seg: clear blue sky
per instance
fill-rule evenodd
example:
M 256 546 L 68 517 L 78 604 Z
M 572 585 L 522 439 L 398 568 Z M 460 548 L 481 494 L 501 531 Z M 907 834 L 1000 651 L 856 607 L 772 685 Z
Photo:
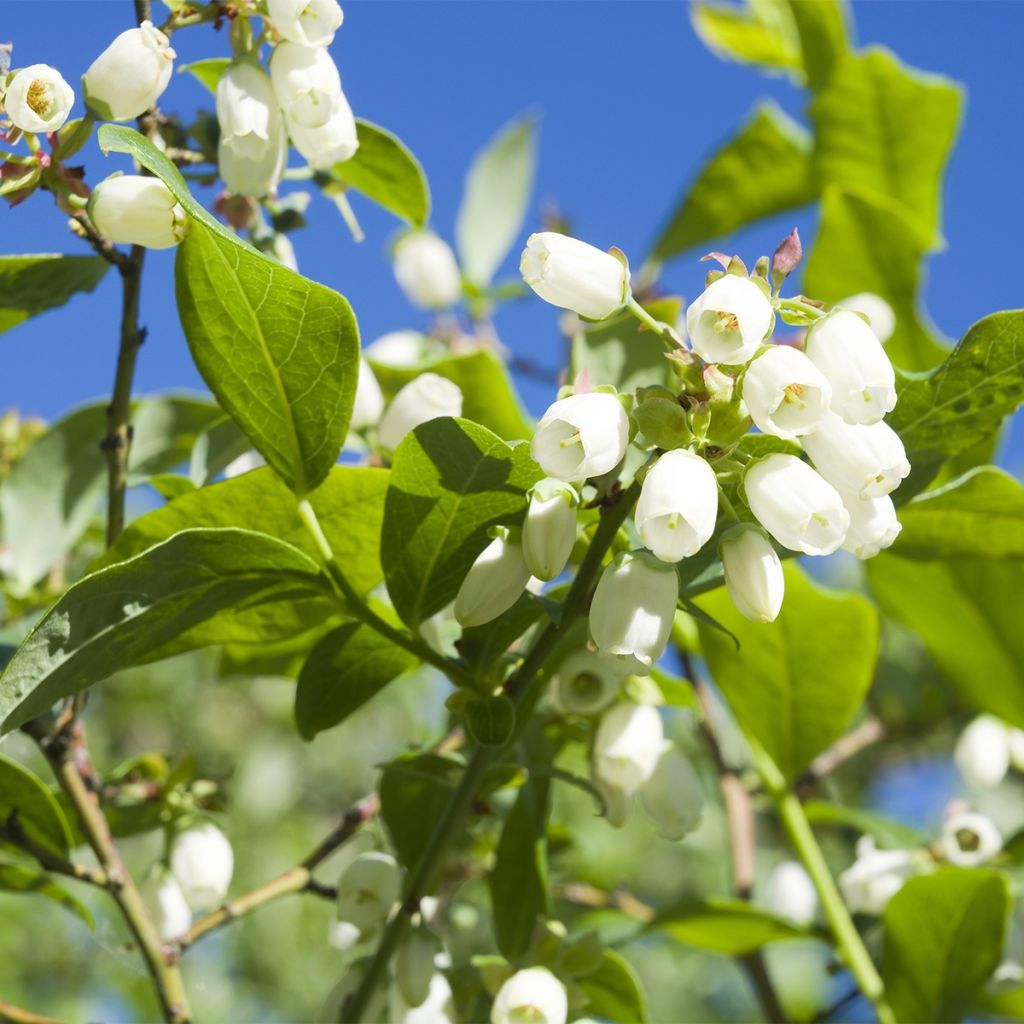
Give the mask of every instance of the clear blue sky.
M 473 154 L 505 120 L 530 107 L 542 113 L 540 162 L 530 229 L 543 202 L 555 202 L 572 220 L 577 234 L 603 247 L 616 244 L 639 261 L 680 192 L 706 155 L 726 138 L 760 97 L 773 96 L 791 115 L 802 117 L 804 95 L 786 81 L 716 59 L 695 38 L 684 4 L 668 2 L 349 0 L 344 24 L 332 48 L 355 113 L 397 132 L 423 161 L 433 191 L 435 229 L 450 239 L 465 171 Z M 890 47 L 908 64 L 958 79 L 968 90 L 966 116 L 945 184 L 945 232 L 949 248 L 931 260 L 927 305 L 936 323 L 951 338 L 991 310 L 1023 306 L 1018 241 L 1024 234 L 1019 116 L 1024 100 L 1019 48 L 1024 29 L 1024 4 L 973 0 L 872 1 L 853 3 L 857 39 Z M 110 389 L 116 345 L 118 283 L 111 273 L 96 295 L 24 324 L 0 337 L 4 356 L 0 403 L 50 417 Z M 391 329 L 422 326 L 424 317 L 406 304 L 393 280 L 385 250 L 396 221 L 357 196 L 353 199 L 368 239 L 356 246 L 328 201 L 313 202 L 309 228 L 293 236 L 303 272 L 344 292 L 356 309 L 365 342 Z M 52 63 L 73 83 L 111 38 L 133 21 L 130 0 L 4 0 L 0 5 L 0 41 L 14 41 L 14 64 Z M 173 304 L 172 253 L 150 257 L 142 309 L 150 335 L 138 365 L 138 391 L 203 386 L 191 364 Z M 15 210 L 0 209 L 0 253 L 86 250 L 68 234 L 48 194 L 38 194 Z M 506 311 L 497 324 L 505 344 L 544 363 L 556 365 L 562 353 L 551 310 L 531 301 Z M 751 259 L 770 249 L 795 222 L 813 238 L 813 216 L 805 211 L 728 240 L 727 248 Z M 175 36 L 180 62 L 227 53 L 227 39 L 205 26 Z M 161 104 L 184 114 L 211 99 L 188 75 L 176 76 Z M 690 296 L 700 287 L 704 268 L 686 256 L 670 265 L 667 284 Z M 122 157 L 104 159 L 92 145 L 83 153 L 90 182 L 126 166 Z M 542 409 L 551 396 L 544 384 L 521 382 L 530 407 Z M 503 271 L 515 273 L 515 255 Z

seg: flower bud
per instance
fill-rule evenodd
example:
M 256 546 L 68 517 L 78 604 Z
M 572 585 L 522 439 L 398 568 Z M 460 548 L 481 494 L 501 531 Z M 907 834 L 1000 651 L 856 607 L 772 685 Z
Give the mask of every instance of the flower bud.
M 74 102 L 74 92 L 56 69 L 44 64 L 35 64 L 20 70 L 14 74 L 2 96 L 4 112 L 17 128 L 25 132 L 42 134 L 56 131 L 66 122 Z
M 358 430 L 377 425 L 384 410 L 384 398 L 375 374 L 365 358 L 361 356 L 356 391 L 349 429 Z
M 188 233 L 191 223 L 187 215 L 165 184 L 158 178 L 148 176 L 116 174 L 99 183 L 90 196 L 87 208 L 89 217 L 99 232 L 111 241 L 118 244 L 135 244 L 156 250 L 171 247 L 182 241 Z
M 855 313 L 845 310 L 838 310 L 814 322 L 808 331 L 805 346 L 806 354 L 828 380 L 832 388 L 831 410 L 850 424 L 870 424 L 880 421 L 896 405 L 895 372 L 881 344 L 868 325 Z
M 882 421 L 868 425 L 850 425 L 839 416 L 830 413 L 824 417 L 814 432 L 802 439 L 803 445 L 819 473 L 841 492 L 849 492 L 861 498 L 878 498 L 892 492 L 911 471 L 902 440 L 894 430 Z
M 831 397 L 831 385 L 803 353 L 785 345 L 777 345 L 769 348 L 750 362 L 743 377 L 742 394 L 748 411 L 755 424 L 764 433 L 791 440 L 816 430 L 828 410 Z
M 594 773 L 604 784 L 618 790 L 627 797 L 634 794 L 651 779 L 659 762 L 664 745 L 663 724 L 659 713 L 654 706 L 621 702 L 611 707 L 601 718 L 594 741 L 593 756 Z
M 441 950 L 440 942 L 428 929 L 420 927 L 413 930 L 398 950 L 395 960 L 395 980 L 403 1000 L 410 1007 L 420 1007 L 428 997 L 435 972 L 435 957 Z
M 385 922 L 400 894 L 401 884 L 401 872 L 395 859 L 386 853 L 369 852 L 358 855 L 343 871 L 337 883 L 337 919 L 352 924 L 365 936 L 373 932 Z
M 718 487 L 714 472 L 706 461 L 689 450 L 675 449 L 662 455 L 644 478 L 634 517 L 641 539 L 656 557 L 666 562 L 677 562 L 698 552 L 714 533 L 718 508 Z
M 961 775 L 971 788 L 980 790 L 994 788 L 1002 782 L 1009 769 L 1011 758 L 1009 730 L 1003 722 L 994 716 L 985 714 L 977 717 L 967 725 L 958 738 L 954 752 L 954 760 Z
M 776 619 L 782 606 L 784 591 L 784 575 L 780 559 L 764 531 L 754 524 L 740 524 L 730 529 L 723 537 L 719 546 L 728 594 L 737 611 L 753 622 L 770 623 Z
M 356 123 L 350 106 L 344 94 L 340 93 L 336 101 L 334 109 L 328 121 L 317 127 L 304 127 L 289 121 L 289 133 L 296 148 L 315 170 L 328 170 L 336 164 L 344 162 L 352 158 L 358 149 L 359 143 Z
M 621 675 L 615 663 L 595 652 L 584 649 L 571 654 L 560 663 L 551 683 L 551 700 L 561 712 L 586 715 L 593 714 L 603 709 L 619 694 L 621 687 Z
M 410 303 L 424 309 L 438 309 L 450 307 L 458 301 L 462 292 L 461 275 L 452 249 L 443 239 L 428 229 L 408 233 L 401 238 L 395 247 L 393 256 L 395 277 Z
M 617 466 L 625 454 L 629 438 L 629 419 L 616 395 L 604 392 L 573 395 L 555 402 L 546 411 L 537 425 L 531 445 L 531 455 L 549 476 L 568 482 L 574 482 L 605 474 Z
M 770 331 L 773 323 L 773 311 L 770 301 L 760 287 L 748 278 L 727 274 L 708 286 L 702 294 L 688 308 L 686 318 L 687 330 L 693 350 L 707 362 L 738 365 L 751 359 Z
M 850 514 L 846 509 L 839 493 L 808 465 L 795 456 L 776 452 L 754 463 L 747 471 L 744 478 L 744 488 L 751 511 L 772 537 L 786 548 L 810 555 L 829 555 L 842 544 L 850 523 Z
M 376 363 L 402 368 L 415 365 L 425 360 L 428 355 L 426 337 L 419 332 L 411 330 L 399 330 L 380 336 L 364 349 L 366 357 Z
M 222 902 L 230 885 L 234 865 L 232 848 L 224 834 L 211 822 L 189 828 L 174 839 L 170 854 L 170 867 L 189 905 L 196 911 L 211 909 Z
M 526 283 L 544 300 L 558 307 L 570 310 L 591 320 L 602 320 L 624 306 L 630 297 L 628 269 L 618 258 L 587 243 L 556 232 L 541 232 L 530 235 L 521 257 L 520 272 Z
M 864 499 L 850 493 L 840 491 L 841 496 L 849 516 L 849 526 L 841 547 L 862 560 L 872 558 L 882 550 L 892 545 L 903 527 L 897 517 L 894 504 L 889 496 Z
M 576 538 L 577 512 L 578 499 L 575 491 L 565 484 L 552 478 L 546 478 L 534 486 L 522 533 L 523 553 L 532 575 L 543 581 L 554 579 L 564 570 L 571 554 Z
M 800 924 L 809 924 L 815 919 L 818 905 L 818 898 L 812 880 L 801 863 L 791 860 L 786 860 L 777 864 L 770 874 L 767 884 L 765 904 L 776 913 Z
M 522 545 L 508 538 L 508 531 L 503 531 L 480 554 L 469 570 L 456 596 L 454 610 L 456 619 L 464 627 L 478 626 L 497 618 L 512 606 L 524 591 L 531 575 L 523 555 Z
M 381 446 L 393 452 L 405 436 L 418 426 L 435 418 L 445 416 L 458 417 L 462 414 L 463 398 L 460 388 L 451 381 L 431 372 L 419 375 L 403 387 L 394 397 L 380 421 L 378 436 Z
M 904 850 L 878 850 L 872 837 L 865 835 L 857 841 L 855 863 L 839 875 L 838 884 L 847 905 L 852 912 L 881 915 L 889 901 L 902 887 L 905 881 L 917 872 L 914 853 Z
M 663 838 L 676 842 L 697 828 L 701 818 L 704 802 L 700 780 L 690 760 L 669 743 L 661 754 L 653 773 L 640 790 L 640 799 L 645 810 L 654 822 Z
M 267 12 L 269 20 L 277 31 L 285 40 L 306 47 L 326 47 L 332 42 L 335 33 L 343 21 L 343 12 L 336 0 L 267 0 Z
M 145 882 L 142 889 L 142 895 L 151 913 L 161 940 L 169 942 L 184 934 L 190 927 L 192 920 L 192 913 L 181 887 L 172 873 L 162 867 L 158 867 Z
M 230 192 L 262 198 L 275 189 L 283 173 L 287 150 L 287 140 L 284 123 L 270 79 L 258 65 L 246 60 L 233 63 L 222 75 L 217 85 L 216 110 L 221 133 L 218 148 L 218 160 L 221 176 Z
M 604 570 L 594 593 L 589 619 L 591 636 L 599 651 L 613 656 L 635 674 L 646 674 L 663 653 L 668 641 L 678 599 L 678 577 L 674 569 L 642 553 L 620 553 Z
M 311 128 L 321 127 L 330 120 L 342 91 L 340 74 L 327 49 L 319 47 L 313 48 L 285 41 L 275 47 L 269 62 L 271 81 L 279 104 L 290 125 Z
M 491 1024 L 523 1024 L 526 1020 L 532 1024 L 565 1024 L 568 1013 L 568 999 L 565 987 L 550 971 L 542 967 L 532 967 L 517 972 L 504 983 L 495 996 L 491 1013 Z
M 943 825 L 941 840 L 941 847 L 946 858 L 950 863 L 963 867 L 975 867 L 988 861 L 1002 849 L 1002 838 L 998 829 L 991 819 L 979 813 L 965 811 L 953 814 L 947 818 Z
M 168 86 L 176 53 L 170 47 L 168 37 L 149 21 L 144 21 L 139 27 L 122 32 L 92 64 L 83 77 L 83 90 L 87 107 L 103 120 L 128 121 L 140 116 L 153 106 Z
M 836 307 L 854 311 L 867 316 L 871 330 L 882 344 L 886 343 L 894 332 L 896 324 L 895 312 L 889 303 L 880 296 L 873 293 L 865 292 L 846 298 L 835 304 Z
M 411 1007 L 406 1003 L 397 987 L 391 989 L 389 1021 L 393 1024 L 456 1024 L 458 1019 L 451 988 L 444 974 L 436 971 L 431 978 L 427 997 L 419 1006 Z

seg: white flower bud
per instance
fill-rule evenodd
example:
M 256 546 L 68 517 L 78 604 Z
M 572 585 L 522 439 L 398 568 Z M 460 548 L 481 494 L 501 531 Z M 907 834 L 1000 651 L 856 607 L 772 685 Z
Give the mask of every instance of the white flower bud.
M 411 330 L 399 330 L 380 336 L 367 346 L 364 353 L 367 358 L 377 363 L 400 368 L 412 366 L 427 358 L 426 337 L 419 332 Z
M 208 910 L 220 904 L 226 895 L 232 878 L 234 863 L 231 845 L 223 833 L 214 824 L 207 823 L 189 828 L 176 837 L 171 848 L 170 859 L 171 871 L 180 886 L 189 905 L 196 911 Z
M 336 0 L 267 0 L 268 18 L 279 34 L 287 41 L 307 47 L 326 47 L 332 42 L 335 33 L 343 21 L 343 12 Z
M 863 560 L 871 558 L 894 543 L 902 528 L 891 498 L 887 496 L 863 499 L 847 492 L 840 492 L 849 517 L 849 525 L 841 547 Z
M 394 452 L 405 436 L 418 426 L 435 418 L 446 416 L 457 417 L 461 415 L 463 406 L 462 392 L 454 382 L 433 373 L 425 373 L 419 375 L 401 389 L 391 402 L 380 421 L 378 436 L 381 446 Z
M 86 105 L 103 120 L 128 121 L 140 116 L 154 105 L 167 87 L 171 77 L 175 52 L 170 46 L 168 37 L 146 20 L 139 27 L 122 32 L 92 64 L 82 78 Z
M 985 714 L 977 717 L 970 722 L 961 733 L 954 750 L 954 760 L 961 775 L 971 788 L 980 790 L 994 788 L 1002 782 L 1009 769 L 1011 757 L 1009 730 L 1003 722 L 994 716 Z
M 753 622 L 770 623 L 776 619 L 782 606 L 785 583 L 781 560 L 763 530 L 752 524 L 741 524 L 730 529 L 720 541 L 720 552 L 728 594 L 733 604 L 740 613 Z
M 428 996 L 434 975 L 435 957 L 441 950 L 440 941 L 426 928 L 415 928 L 401 945 L 395 958 L 395 980 L 403 1000 L 410 1007 L 418 1007 L 424 1003 Z
M 645 545 L 662 561 L 673 563 L 697 553 L 714 533 L 718 508 L 718 487 L 714 472 L 705 460 L 689 450 L 675 449 L 662 455 L 644 478 L 634 517 L 639 534 Z
M 809 924 L 815 919 L 818 905 L 818 897 L 812 881 L 802 864 L 791 859 L 778 863 L 770 874 L 767 884 L 765 901 L 767 906 L 776 913 L 802 924 Z
M 118 174 L 107 178 L 96 186 L 89 199 L 87 208 L 90 219 L 102 235 L 117 244 L 136 244 L 155 250 L 175 246 L 184 239 L 190 228 L 190 219 L 166 185 L 157 177 Z
M 522 1024 L 528 1020 L 531 1024 L 565 1024 L 568 1013 L 568 1001 L 566 989 L 552 973 L 543 967 L 532 967 L 517 972 L 502 985 L 495 997 L 491 1013 L 491 1024 Z
M 541 232 L 530 235 L 521 257 L 520 272 L 526 283 L 544 300 L 558 307 L 570 310 L 591 320 L 601 320 L 624 306 L 629 298 L 629 271 L 618 258 L 587 243 L 556 232 Z
M 457 1016 L 452 991 L 446 977 L 438 971 L 431 978 L 427 997 L 421 1004 L 415 1007 L 408 1006 L 396 987 L 391 990 L 390 1009 L 389 1020 L 394 1024 L 456 1024 Z
M 578 499 L 575 491 L 565 483 L 547 477 L 532 488 L 530 504 L 523 524 L 522 541 L 524 556 L 532 575 L 543 581 L 553 580 L 564 570 L 572 551 L 576 538 L 577 512 Z
M 275 190 L 283 172 L 287 150 L 287 140 L 284 123 L 270 79 L 259 66 L 249 61 L 244 60 L 231 65 L 219 79 L 216 100 L 216 111 L 221 133 L 218 148 L 218 159 L 221 176 L 230 192 L 260 198 Z
M 687 330 L 693 350 L 706 362 L 736 365 L 744 363 L 751 359 L 772 328 L 773 314 L 771 303 L 759 286 L 747 278 L 731 274 L 727 274 L 710 284 L 700 296 L 689 307 L 686 314 Z
M 621 702 L 613 706 L 602 716 L 595 737 L 593 751 L 593 767 L 595 776 L 608 786 L 619 791 L 626 796 L 631 796 L 653 777 L 664 747 L 664 736 L 661 716 L 654 706 Z
M 549 476 L 568 482 L 582 481 L 609 472 L 623 459 L 629 439 L 629 419 L 617 396 L 604 392 L 573 395 L 555 402 L 548 408 L 537 425 L 531 445 L 531 455 Z
M 896 404 L 895 372 L 881 344 L 868 325 L 852 311 L 838 310 L 814 322 L 808 331 L 805 346 L 806 354 L 828 380 L 832 388 L 831 410 L 851 424 L 870 424 L 880 421 Z
M 640 790 L 640 800 L 645 810 L 657 826 L 659 832 L 667 840 L 678 841 L 698 827 L 701 818 L 704 802 L 700 780 L 690 760 L 669 743 L 662 753 L 651 776 Z
M 401 871 L 395 859 L 386 853 L 369 852 L 358 855 L 343 871 L 337 883 L 337 919 L 352 924 L 365 936 L 373 932 L 385 922 L 400 894 L 401 886 Z
M 345 96 L 342 92 L 336 100 L 334 109 L 328 121 L 317 127 L 305 127 L 289 121 L 289 133 L 296 148 L 315 170 L 328 170 L 336 164 L 352 159 L 359 146 L 357 128 L 353 113 Z
M 777 452 L 753 464 L 744 476 L 744 488 L 751 511 L 772 537 L 786 548 L 810 555 L 829 555 L 842 544 L 850 523 L 850 517 L 838 492 L 808 465 L 795 456 Z
M 749 364 L 743 377 L 742 398 L 756 426 L 764 433 L 787 439 L 792 439 L 813 432 L 827 413 L 831 399 L 831 386 L 810 360 L 800 351 L 785 345 L 775 345 L 766 350 Z
M 941 844 L 944 855 L 950 863 L 963 867 L 975 867 L 988 861 L 1002 849 L 1002 836 L 993 821 L 985 815 L 974 812 L 959 812 L 947 818 L 943 825 L 941 840 Z
M 313 48 L 285 41 L 275 47 L 269 62 L 270 76 L 278 102 L 291 125 L 312 128 L 321 127 L 329 121 L 342 94 L 340 72 L 326 48 Z
M 830 412 L 819 424 L 817 430 L 802 439 L 803 446 L 820 474 L 842 492 L 849 492 L 861 498 L 878 498 L 892 492 L 911 471 L 902 440 L 894 430 L 882 421 L 868 425 L 852 425 Z
M 503 531 L 480 554 L 469 570 L 456 596 L 454 609 L 455 617 L 463 627 L 477 626 L 493 620 L 509 609 L 523 593 L 530 578 L 530 570 L 525 561 L 521 545 L 509 539 L 507 531 Z
M 551 683 L 551 699 L 559 711 L 586 715 L 593 714 L 603 709 L 619 694 L 621 687 L 621 675 L 616 664 L 592 651 L 584 649 L 571 654 L 560 663 Z
M 401 238 L 395 247 L 393 256 L 395 277 L 410 303 L 423 309 L 442 309 L 453 305 L 461 298 L 462 288 L 460 271 L 451 247 L 436 234 L 428 230 L 409 232 Z
M 872 837 L 864 835 L 857 842 L 855 863 L 838 876 L 838 885 L 851 912 L 881 915 L 889 901 L 899 890 L 907 879 L 917 873 L 914 853 L 904 850 L 878 850 Z
M 662 655 L 667 644 L 678 600 L 678 577 L 674 569 L 642 553 L 621 553 L 604 569 L 594 594 L 589 619 L 591 636 L 599 651 L 613 656 L 636 674 L 646 674 Z
M 334 948 L 343 951 L 351 949 L 361 941 L 363 935 L 356 926 L 346 921 L 333 920 L 328 924 L 328 943 Z
M 365 358 L 361 356 L 350 429 L 357 430 L 373 426 L 379 422 L 384 409 L 384 398 L 375 374 Z
M 42 134 L 56 131 L 66 122 L 74 102 L 74 92 L 56 69 L 44 64 L 35 64 L 15 72 L 2 96 L 4 112 L 15 126 L 25 132 Z
M 142 888 L 142 895 L 151 913 L 161 940 L 169 942 L 184 934 L 190 927 L 192 920 L 192 913 L 181 887 L 173 874 L 161 867 L 156 869 L 145 882 Z
M 896 324 L 895 312 L 889 303 L 879 295 L 872 293 L 860 293 L 840 301 L 834 306 L 862 313 L 869 318 L 871 329 L 881 343 L 887 342 L 894 332 Z

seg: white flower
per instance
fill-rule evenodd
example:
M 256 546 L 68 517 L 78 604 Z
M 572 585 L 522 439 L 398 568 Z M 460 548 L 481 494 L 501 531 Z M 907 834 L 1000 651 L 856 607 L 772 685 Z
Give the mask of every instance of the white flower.
M 380 421 L 378 436 L 381 445 L 393 452 L 405 436 L 418 426 L 435 418 L 446 416 L 457 417 L 461 415 L 463 406 L 463 396 L 458 386 L 451 381 L 432 372 L 419 375 L 401 389 L 391 402 Z
M 170 868 L 192 910 L 198 911 L 210 909 L 221 903 L 226 895 L 232 877 L 234 864 L 232 847 L 224 834 L 214 824 L 207 823 L 187 829 L 175 838 L 170 853 Z
M 750 362 L 743 377 L 742 398 L 756 426 L 764 433 L 787 439 L 792 439 L 810 433 L 816 429 L 827 412 L 831 398 L 831 385 L 803 353 L 785 345 L 773 345 Z
M 751 511 L 768 532 L 784 547 L 810 555 L 824 555 L 835 551 L 842 543 L 850 523 L 850 517 L 838 492 L 809 466 L 792 454 L 775 453 L 753 464 L 744 476 L 744 488 Z
M 991 819 L 980 813 L 966 811 L 953 814 L 943 824 L 941 844 L 944 855 L 949 862 L 962 867 L 975 867 L 988 861 L 1002 849 L 1002 838 L 998 829 Z
M 389 1020 L 394 1024 L 455 1024 L 457 1017 L 452 991 L 446 977 L 438 971 L 432 975 L 426 1000 L 416 1007 L 409 1007 L 402 998 L 401 994 L 395 986 L 391 991 Z
M 267 0 L 268 18 L 279 34 L 290 42 L 309 47 L 325 47 L 330 44 L 343 21 L 343 12 L 336 0 Z
M 865 835 L 857 841 L 855 863 L 839 875 L 838 884 L 849 909 L 855 913 L 881 915 L 889 901 L 899 890 L 907 879 L 916 873 L 915 856 L 910 850 L 878 850 L 872 837 Z
M 840 491 L 849 518 L 849 525 L 841 547 L 861 559 L 871 558 L 892 545 L 902 529 L 892 499 L 887 496 L 876 498 L 860 498 L 848 492 Z
M 629 271 L 618 258 L 589 244 L 556 232 L 541 232 L 530 235 L 521 257 L 520 272 L 526 283 L 544 300 L 558 307 L 570 310 L 591 320 L 603 319 L 622 307 L 629 299 Z
M 270 79 L 258 65 L 244 60 L 231 65 L 218 80 L 216 110 L 221 133 L 218 148 L 218 159 L 221 176 L 230 192 L 260 198 L 275 190 L 283 172 L 287 150 L 287 140 L 284 123 Z
M 671 841 L 677 841 L 695 829 L 700 821 L 704 802 L 700 780 L 690 760 L 669 743 L 662 753 L 651 776 L 640 789 L 640 800 L 645 810 L 655 823 L 661 835 Z
M 292 126 L 311 128 L 321 127 L 330 120 L 342 91 L 340 74 L 327 49 L 319 47 L 312 48 L 285 41 L 275 47 L 269 62 L 270 75 L 276 96 L 284 114 Z
M 480 554 L 469 570 L 456 596 L 454 609 L 455 617 L 463 627 L 477 626 L 493 620 L 510 608 L 525 590 L 531 574 L 523 555 L 522 545 L 509 539 L 507 531 L 503 531 Z
M 319 170 L 328 170 L 336 164 L 344 162 L 352 158 L 358 149 L 359 143 L 356 123 L 350 106 L 344 94 L 339 94 L 334 110 L 327 122 L 317 127 L 305 127 L 289 121 L 289 133 L 296 148 L 313 168 Z
M 759 286 L 747 278 L 727 274 L 709 285 L 701 295 L 689 306 L 686 316 L 687 330 L 693 350 L 707 362 L 735 365 L 745 363 L 753 356 L 772 328 L 773 314 L 771 303 Z
M 35 64 L 15 72 L 2 96 L 4 111 L 16 127 L 27 133 L 47 133 L 56 131 L 66 122 L 74 102 L 74 92 L 56 69 L 44 64 Z
M 87 209 L 89 217 L 102 235 L 117 244 L 135 244 L 154 249 L 173 247 L 184 239 L 190 228 L 189 218 L 167 186 L 157 177 L 116 174 L 99 183 L 90 196 Z
M 382 335 L 365 348 L 365 356 L 374 362 L 395 367 L 408 367 L 421 362 L 427 357 L 426 341 L 425 336 L 419 332 L 411 330 L 399 330 Z
M 713 534 L 718 512 L 718 487 L 714 472 L 705 460 L 688 450 L 676 449 L 662 455 L 644 478 L 634 517 L 639 534 L 645 545 L 660 559 L 667 562 L 675 562 L 697 553 Z
M 894 332 L 896 324 L 895 312 L 889 303 L 879 295 L 872 293 L 860 293 L 840 301 L 835 306 L 862 313 L 868 317 L 871 329 L 881 343 L 887 342 Z
M 395 277 L 410 303 L 424 309 L 438 309 L 453 306 L 459 299 L 462 292 L 461 276 L 452 248 L 442 239 L 430 230 L 419 230 L 404 235 L 395 246 L 393 257 Z
M 852 425 L 830 412 L 819 424 L 814 433 L 802 438 L 803 445 L 819 473 L 840 491 L 851 492 L 861 498 L 878 498 L 892 492 L 911 471 L 902 440 L 894 430 L 882 421 L 868 425 Z
M 740 524 L 727 531 L 720 543 L 720 552 L 728 594 L 733 604 L 740 613 L 753 622 L 770 623 L 776 619 L 782 606 L 785 583 L 781 560 L 763 530 L 752 524 Z
M 384 409 L 384 398 L 375 374 L 365 358 L 361 355 L 360 360 L 356 391 L 350 425 L 350 429 L 357 430 L 373 426 L 379 422 Z
M 576 538 L 577 512 L 578 499 L 575 491 L 566 484 L 553 478 L 546 478 L 533 486 L 530 502 L 523 526 L 522 542 L 525 559 L 533 576 L 545 581 L 554 579 L 563 571 L 570 557 Z
M 337 919 L 349 923 L 359 929 L 363 936 L 370 934 L 385 922 L 400 894 L 401 884 L 401 871 L 395 859 L 386 853 L 369 852 L 358 855 L 343 871 L 337 883 Z
M 548 475 L 567 482 L 580 481 L 609 472 L 623 459 L 629 439 L 629 422 L 627 414 L 616 396 L 606 392 L 594 392 L 587 394 L 573 395 L 555 402 L 546 411 L 537 425 L 531 445 L 531 455 Z
M 621 675 L 615 663 L 593 651 L 582 649 L 571 654 L 560 663 L 551 683 L 551 698 L 556 707 L 563 712 L 589 715 L 602 710 L 619 694 L 621 687 Z
M 148 21 L 144 21 L 139 27 L 121 32 L 92 64 L 83 77 L 83 89 L 87 106 L 103 120 L 128 121 L 140 116 L 157 102 L 169 83 L 176 54 L 170 47 L 168 37 Z
M 791 860 L 779 862 L 772 871 L 767 882 L 765 903 L 775 913 L 802 924 L 808 924 L 814 920 L 818 905 L 818 898 L 812 880 L 801 863 Z
M 603 783 L 627 796 L 634 794 L 653 776 L 664 748 L 664 735 L 661 717 L 655 706 L 621 702 L 613 706 L 602 715 L 595 737 L 593 751 L 593 768 L 595 776 Z
M 668 641 L 678 599 L 678 577 L 674 569 L 642 553 L 620 553 L 604 570 L 594 593 L 589 618 L 591 636 L 599 651 L 614 657 L 635 674 L 646 674 L 663 653 Z
M 1008 727 L 995 716 L 984 714 L 973 719 L 960 734 L 954 750 L 954 760 L 961 775 L 971 788 L 982 790 L 996 787 L 1003 781 L 1009 769 L 1011 758 L 1010 739 Z
M 402 998 L 409 1007 L 417 1007 L 423 1004 L 428 997 L 434 975 L 435 957 L 441 950 L 440 942 L 428 929 L 421 927 L 413 929 L 399 948 L 394 965 L 395 980 Z
M 877 422 L 896 406 L 895 372 L 881 344 L 868 325 L 855 313 L 845 310 L 838 310 L 814 322 L 808 331 L 805 346 L 806 354 L 828 380 L 832 388 L 831 409 L 850 424 L 868 424 Z
M 142 895 L 151 913 L 159 935 L 163 941 L 170 942 L 188 931 L 192 921 L 192 913 L 181 887 L 173 874 L 163 868 L 158 868 L 151 874 L 142 887 Z
M 532 967 L 517 972 L 502 985 L 495 997 L 491 1013 L 491 1024 L 565 1024 L 568 1013 L 568 1000 L 565 987 L 550 971 L 542 967 Z

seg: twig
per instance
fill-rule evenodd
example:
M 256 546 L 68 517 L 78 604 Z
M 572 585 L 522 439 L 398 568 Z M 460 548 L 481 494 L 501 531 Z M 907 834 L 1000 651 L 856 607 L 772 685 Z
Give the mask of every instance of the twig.
M 656 910 L 627 891 L 619 890 L 607 892 L 586 882 L 569 882 L 554 887 L 554 895 L 576 905 L 597 909 L 614 908 L 645 924 L 650 922 L 656 917 Z
M 108 878 L 102 870 L 76 863 L 32 839 L 26 832 L 18 817 L 16 812 L 12 812 L 5 823 L 0 824 L 0 838 L 17 846 L 29 854 L 46 870 L 55 872 L 93 885 L 104 889 L 108 887 Z
M 21 1008 L 4 1000 L 0 999 L 0 1023 L 5 1024 L 61 1024 L 61 1022 L 51 1017 L 43 1016 Z
M 84 212 L 79 212 L 70 221 L 71 230 L 89 244 L 96 253 L 120 270 L 128 264 L 128 257 L 103 235 L 101 235 Z
M 814 782 L 828 775 L 866 748 L 880 741 L 885 736 L 885 728 L 881 721 L 874 717 L 868 717 L 812 761 L 805 776 L 800 782 Z

